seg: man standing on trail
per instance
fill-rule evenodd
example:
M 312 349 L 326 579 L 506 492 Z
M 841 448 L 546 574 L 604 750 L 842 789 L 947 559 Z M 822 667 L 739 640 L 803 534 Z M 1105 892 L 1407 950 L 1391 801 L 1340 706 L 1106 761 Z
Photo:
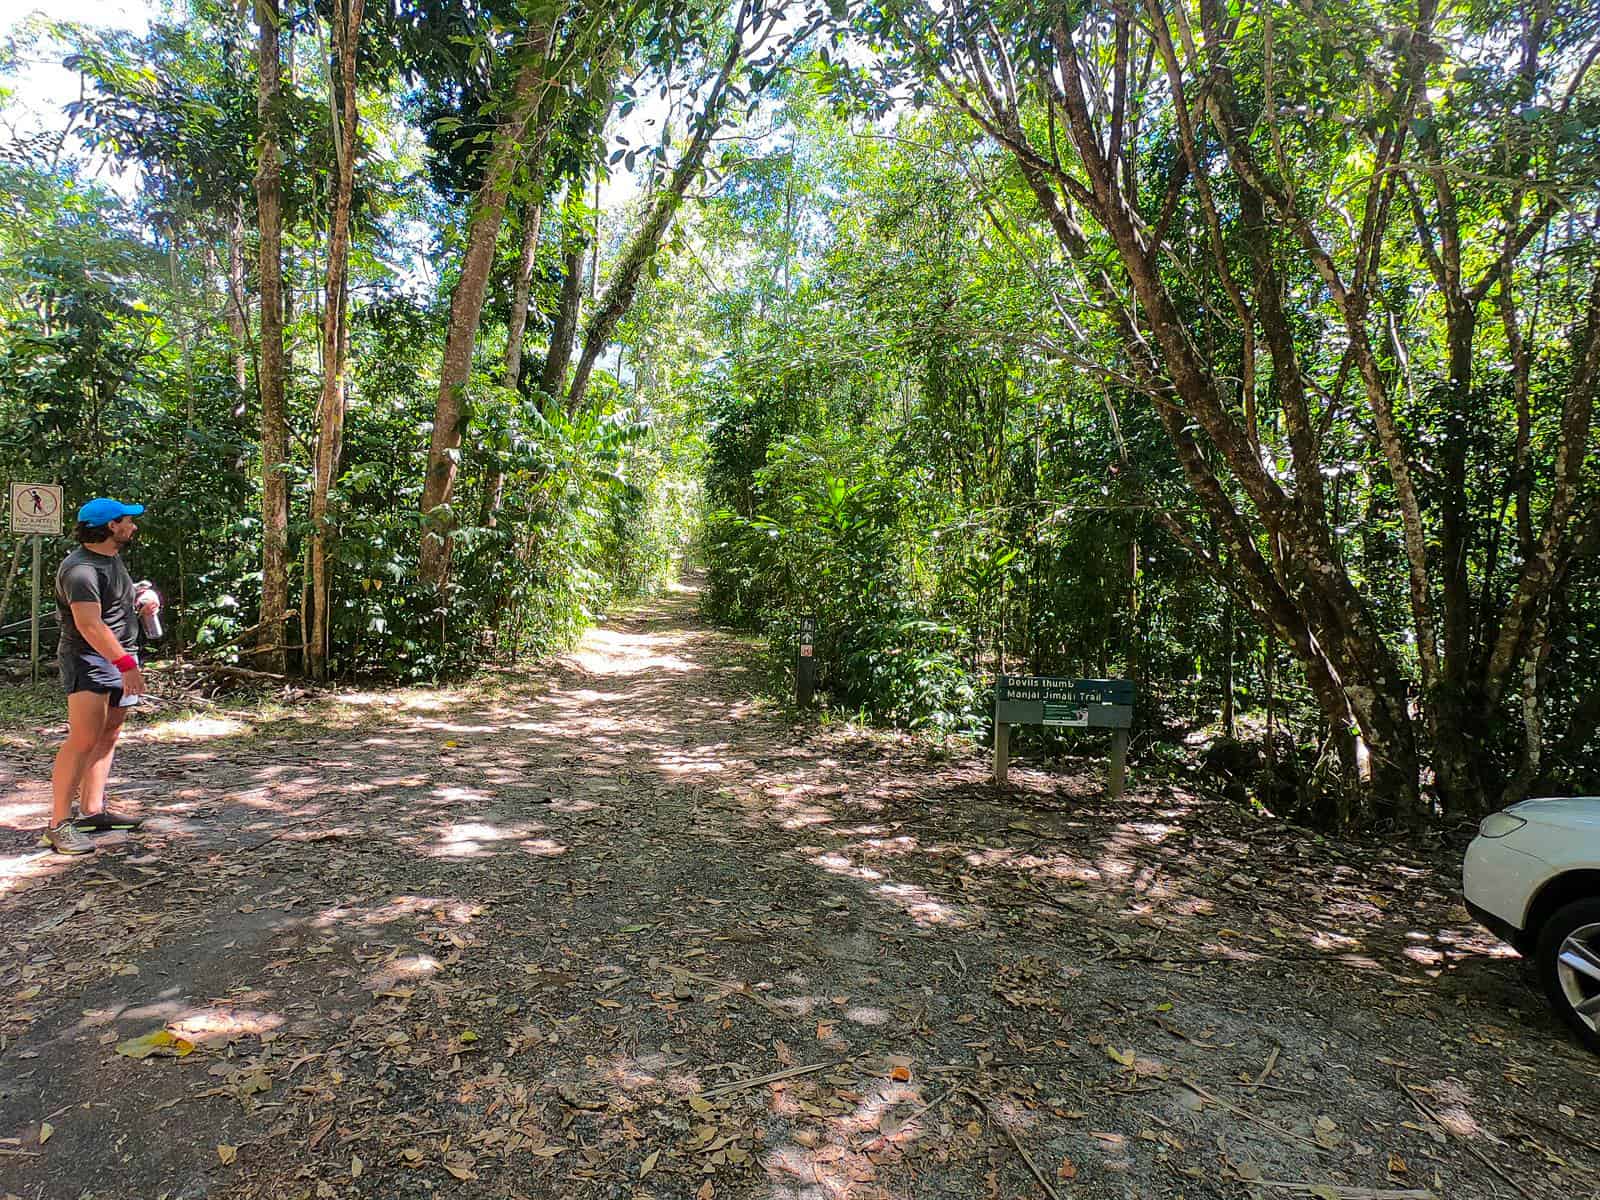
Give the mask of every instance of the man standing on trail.
M 120 554 L 136 535 L 135 517 L 144 513 L 144 506 L 100 497 L 81 506 L 75 536 L 81 546 L 65 557 L 56 574 L 55 588 L 61 631 L 58 655 L 62 685 L 67 694 L 69 730 L 55 761 L 52 777 L 52 812 L 42 842 L 61 854 L 92 854 L 95 848 L 87 833 L 137 827 L 142 819 L 111 811 L 105 805 L 105 791 L 116 743 L 129 707 L 145 692 L 145 684 L 135 652 L 140 610 L 157 610 L 161 601 L 151 588 L 139 593 Z M 74 822 L 70 810 L 76 793 L 80 813 Z

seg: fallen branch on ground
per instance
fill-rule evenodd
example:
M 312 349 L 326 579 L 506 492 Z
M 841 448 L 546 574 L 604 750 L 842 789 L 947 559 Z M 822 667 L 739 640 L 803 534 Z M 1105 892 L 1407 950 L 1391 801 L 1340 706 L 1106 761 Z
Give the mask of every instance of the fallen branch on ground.
M 1275 1189 L 1298 1192 L 1315 1200 L 1436 1200 L 1435 1194 L 1427 1189 L 1377 1189 L 1305 1182 L 1271 1181 L 1263 1180 L 1262 1186 Z
M 823 1071 L 841 1065 L 848 1060 L 830 1060 L 830 1061 L 802 1066 L 743 1080 L 739 1080 L 705 1089 L 698 1094 L 707 1099 L 723 1095 L 731 1094 L 769 1083 Z
M 1179 1082 L 1204 1100 L 1215 1104 L 1279 1136 L 1319 1151 L 1329 1149 L 1312 1139 L 1283 1128 L 1229 1101 L 1216 1096 L 1189 1079 L 1180 1077 Z
M 1538 1200 L 1535 1196 L 1484 1155 L 1479 1149 L 1464 1139 L 1460 1139 L 1467 1150 L 1485 1166 L 1527 1200 Z M 1415 1090 L 1401 1079 L 1397 1071 L 1395 1081 L 1418 1109 L 1448 1135 L 1456 1136 L 1459 1140 L 1462 1136 L 1444 1122 L 1432 1108 L 1417 1095 Z
M 1033 1176 L 1052 1200 L 1061 1200 L 1060 1196 L 1048 1179 L 1027 1153 L 1014 1133 L 1007 1125 L 996 1120 L 981 1095 L 967 1087 L 960 1090 L 974 1101 L 993 1125 L 997 1125 L 1002 1130 Z

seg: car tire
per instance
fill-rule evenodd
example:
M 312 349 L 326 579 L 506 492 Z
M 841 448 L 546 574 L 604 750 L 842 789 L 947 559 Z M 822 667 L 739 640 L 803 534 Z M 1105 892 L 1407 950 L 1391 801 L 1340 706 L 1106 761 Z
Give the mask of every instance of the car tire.
M 1573 902 L 1557 911 L 1546 922 L 1539 935 L 1535 964 L 1541 986 L 1559 1016 L 1590 1051 L 1600 1054 L 1600 897 Z

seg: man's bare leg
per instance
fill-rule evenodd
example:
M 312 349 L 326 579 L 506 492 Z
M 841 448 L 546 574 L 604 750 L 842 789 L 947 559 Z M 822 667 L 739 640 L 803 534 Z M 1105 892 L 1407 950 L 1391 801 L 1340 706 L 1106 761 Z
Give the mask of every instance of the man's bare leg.
M 70 818 L 72 801 L 85 777 L 87 768 L 103 738 L 110 710 L 108 694 L 84 690 L 68 695 L 68 734 L 55 760 L 52 775 L 52 806 L 50 824 L 52 829 Z M 105 774 L 101 775 L 101 805 Z M 109 754 L 105 770 L 109 771 Z
M 79 816 L 87 817 L 103 812 L 105 805 L 105 790 L 111 769 L 116 744 L 123 727 L 128 709 L 108 705 L 101 732 L 94 745 L 84 767 L 79 789 Z

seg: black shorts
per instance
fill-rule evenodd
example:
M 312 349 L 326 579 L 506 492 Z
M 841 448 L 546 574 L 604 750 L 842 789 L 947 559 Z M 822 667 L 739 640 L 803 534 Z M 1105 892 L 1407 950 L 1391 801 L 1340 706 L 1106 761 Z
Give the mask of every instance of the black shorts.
M 124 693 L 122 674 L 112 663 L 97 653 L 89 652 L 77 654 L 63 653 L 57 658 L 63 690 L 69 695 L 82 691 L 107 694 L 111 707 L 123 707 Z

